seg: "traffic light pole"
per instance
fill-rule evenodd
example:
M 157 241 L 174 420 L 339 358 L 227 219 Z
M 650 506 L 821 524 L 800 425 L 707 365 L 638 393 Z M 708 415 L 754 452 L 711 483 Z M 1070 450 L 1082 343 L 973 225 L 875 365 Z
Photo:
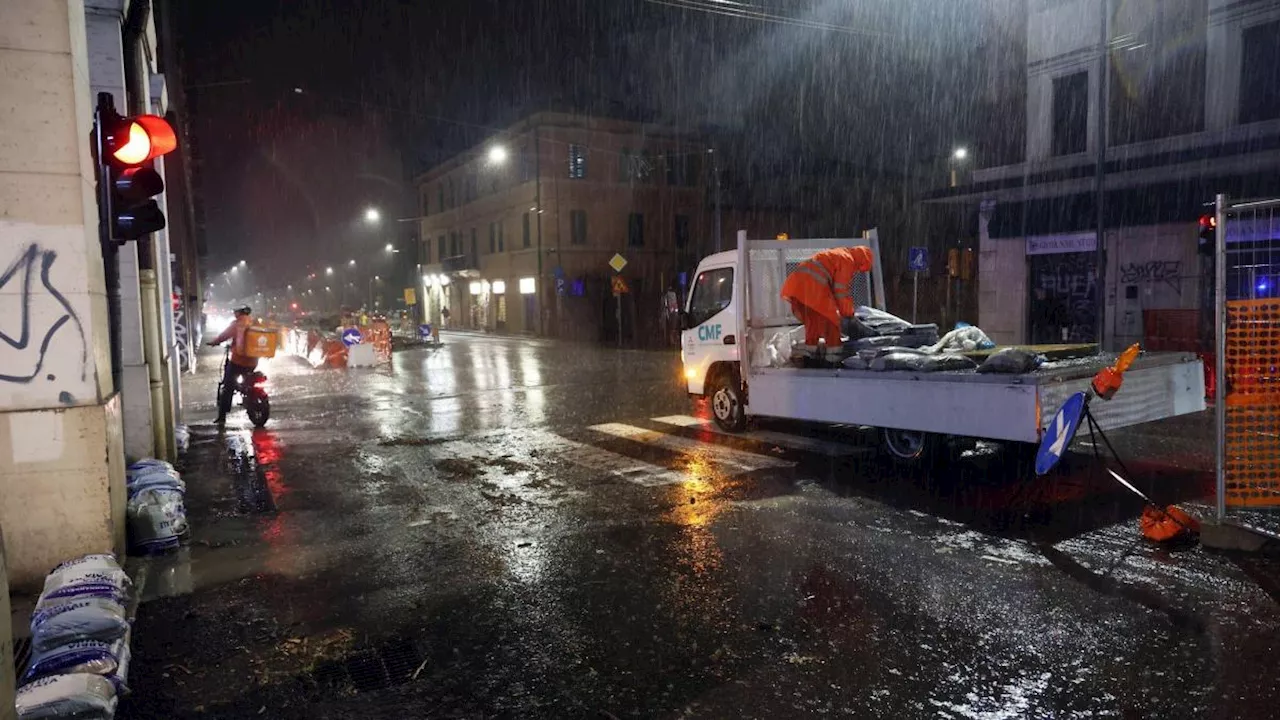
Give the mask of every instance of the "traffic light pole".
M 105 121 L 116 117 L 113 98 L 109 93 L 99 93 L 93 133 L 93 145 L 97 177 L 98 223 L 99 237 L 104 266 L 104 278 L 108 301 L 109 338 L 113 389 L 118 392 L 122 389 L 123 359 L 121 333 L 121 298 L 119 268 L 119 248 L 111 234 L 111 206 L 110 173 L 108 168 L 103 134 Z

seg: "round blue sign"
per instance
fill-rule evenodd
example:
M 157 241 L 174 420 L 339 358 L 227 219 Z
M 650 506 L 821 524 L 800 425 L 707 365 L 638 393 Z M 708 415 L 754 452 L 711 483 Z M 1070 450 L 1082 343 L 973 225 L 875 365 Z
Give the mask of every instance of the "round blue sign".
M 432 337 L 432 326 L 429 324 L 420 324 L 418 327 L 418 334 L 419 338 L 424 340 Z
M 1046 429 L 1036 457 L 1035 471 L 1037 475 L 1044 475 L 1056 466 L 1077 432 L 1085 408 L 1087 397 L 1085 392 L 1078 392 L 1068 397 L 1064 402 Z
M 354 327 L 345 329 L 342 334 L 341 339 L 344 344 L 349 347 L 361 343 L 363 339 L 363 336 L 359 329 Z

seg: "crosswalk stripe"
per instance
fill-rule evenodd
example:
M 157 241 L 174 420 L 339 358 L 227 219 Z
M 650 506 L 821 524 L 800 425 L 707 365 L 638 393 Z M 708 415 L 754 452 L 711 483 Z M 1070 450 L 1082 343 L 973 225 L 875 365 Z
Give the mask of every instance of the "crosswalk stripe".
M 696 457 L 704 457 L 714 462 L 745 471 L 752 471 L 766 468 L 793 467 L 795 463 L 773 457 L 751 453 L 719 445 L 699 442 L 694 440 L 621 423 L 608 423 L 589 427 L 592 431 Z
M 687 428 L 696 427 L 708 430 L 727 437 L 735 437 L 767 443 L 791 449 L 805 451 L 832 457 L 845 457 L 870 453 L 871 449 L 837 442 L 788 434 L 774 431 L 762 430 L 734 434 L 723 431 L 712 420 L 683 415 L 675 415 L 653 418 L 653 422 Z

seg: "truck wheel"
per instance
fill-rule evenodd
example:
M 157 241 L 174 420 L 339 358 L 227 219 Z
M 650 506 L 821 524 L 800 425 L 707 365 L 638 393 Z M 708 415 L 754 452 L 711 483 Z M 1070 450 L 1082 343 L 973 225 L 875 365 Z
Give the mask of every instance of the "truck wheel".
M 936 463 L 941 457 L 945 448 L 945 438 L 939 434 L 925 432 L 884 428 L 882 432 L 882 443 L 889 457 L 897 464 L 921 467 L 927 467 Z
M 716 424 L 725 431 L 735 433 L 743 431 L 746 427 L 745 407 L 742 401 L 742 389 L 734 373 L 725 372 L 718 375 L 712 384 L 709 401 Z

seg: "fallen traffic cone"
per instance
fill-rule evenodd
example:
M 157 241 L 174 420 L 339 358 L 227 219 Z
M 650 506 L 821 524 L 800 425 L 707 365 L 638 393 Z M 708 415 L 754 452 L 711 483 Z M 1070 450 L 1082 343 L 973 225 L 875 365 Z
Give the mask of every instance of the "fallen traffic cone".
M 1200 531 L 1200 524 L 1197 519 L 1174 505 L 1167 506 L 1163 510 L 1153 505 L 1148 505 L 1144 510 L 1140 520 L 1140 528 L 1144 537 L 1156 542 L 1168 542 L 1198 535 Z

